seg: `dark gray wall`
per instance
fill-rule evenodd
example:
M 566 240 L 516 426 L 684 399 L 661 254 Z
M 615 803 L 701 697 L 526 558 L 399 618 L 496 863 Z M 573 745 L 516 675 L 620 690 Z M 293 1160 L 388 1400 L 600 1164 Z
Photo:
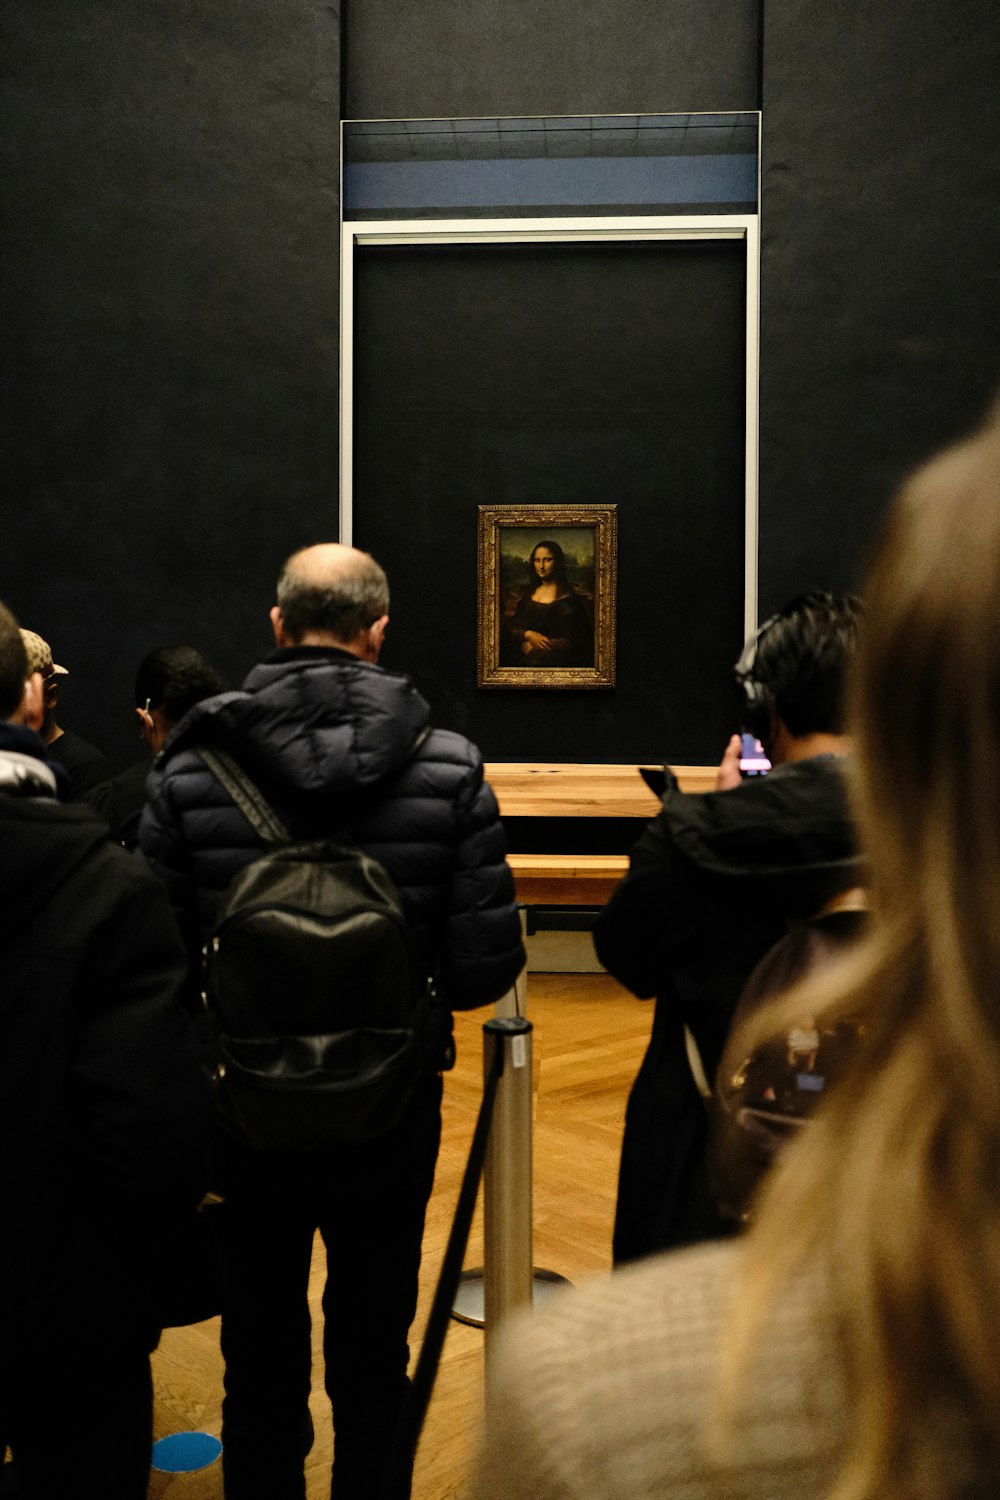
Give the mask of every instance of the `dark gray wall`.
M 3 435 L 7 487 L 0 592 L 25 622 L 45 635 L 72 674 L 65 687 L 65 722 L 128 758 L 140 749 L 129 709 L 137 659 L 155 645 L 191 640 L 237 680 L 263 648 L 276 561 L 304 539 L 330 535 L 336 524 L 339 25 L 337 6 L 310 0 L 218 0 L 180 5 L 163 0 L 11 0 L 5 11 L 3 243 Z
M 7 463 L 0 593 L 71 667 L 66 720 L 125 758 L 133 744 L 127 713 L 133 665 L 148 647 L 184 637 L 202 645 L 233 678 L 268 644 L 263 617 L 281 555 L 334 529 L 336 476 L 337 125 L 340 93 L 339 6 L 314 0 L 9 0 L 4 12 L 2 300 L 5 347 L 0 435 Z M 351 0 L 346 27 L 346 115 L 466 114 L 755 108 L 762 65 L 765 142 L 762 358 L 761 581 L 765 609 L 810 582 L 850 583 L 895 479 L 923 454 L 970 423 L 1000 378 L 995 342 L 1000 310 L 996 90 L 999 13 L 989 0 L 897 0 L 885 8 L 768 0 L 760 54 L 757 0 L 504 0 Z
M 763 60 L 764 153 L 762 282 L 760 575 L 762 612 L 768 612 L 806 585 L 853 586 L 890 492 L 911 466 L 974 423 L 1000 381 L 1000 95 L 1000 10 L 989 0 L 902 0 L 863 9 L 801 0 L 767 0 Z
M 400 118 L 753 109 L 757 107 L 758 0 L 527 0 L 346 0 L 345 114 L 352 118 Z

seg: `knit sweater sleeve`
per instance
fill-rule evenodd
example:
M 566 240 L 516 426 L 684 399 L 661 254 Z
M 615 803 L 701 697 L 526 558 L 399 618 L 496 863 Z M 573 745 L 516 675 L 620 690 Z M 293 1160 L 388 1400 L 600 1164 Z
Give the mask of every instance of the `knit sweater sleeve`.
M 720 1419 L 720 1354 L 738 1281 L 739 1246 L 714 1245 L 657 1258 L 556 1297 L 544 1311 L 512 1320 L 502 1339 L 489 1388 L 486 1432 L 472 1491 L 473 1500 L 510 1500 L 525 1494 L 536 1500 L 773 1500 L 796 1500 L 828 1492 L 834 1476 L 842 1396 L 834 1361 L 818 1353 L 825 1346 L 824 1295 L 810 1275 L 795 1282 L 769 1313 L 758 1355 L 747 1375 L 735 1413 Z
M 579 1500 L 587 1493 L 576 1457 L 545 1428 L 548 1403 L 534 1401 L 535 1379 L 511 1356 L 509 1344 L 498 1362 L 489 1398 L 490 1413 L 476 1471 L 467 1500 L 538 1500 Z

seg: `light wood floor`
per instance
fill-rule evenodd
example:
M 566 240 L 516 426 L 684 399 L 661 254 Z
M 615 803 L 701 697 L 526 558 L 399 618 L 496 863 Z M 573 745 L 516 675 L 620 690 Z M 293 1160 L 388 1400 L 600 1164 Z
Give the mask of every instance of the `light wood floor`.
M 534 1024 L 535 1128 L 535 1264 L 574 1279 L 609 1270 L 614 1198 L 625 1101 L 648 1038 L 653 1012 L 602 974 L 531 975 L 528 990 L 528 1015 Z M 483 1333 L 452 1320 L 417 1459 L 412 1500 L 450 1500 L 462 1493 L 475 1454 L 483 1408 Z M 482 1076 L 482 1025 L 491 1013 L 486 1010 L 456 1016 L 458 1063 L 445 1082 L 443 1140 L 425 1234 L 420 1303 L 410 1342 L 418 1349 L 444 1249 L 481 1094 Z M 218 1319 L 192 1327 L 166 1331 L 154 1359 L 154 1437 L 192 1428 L 218 1435 L 221 1429 L 222 1364 L 218 1347 Z M 329 1407 L 321 1386 L 320 1303 L 324 1272 L 321 1241 L 317 1241 L 310 1292 L 314 1327 L 314 1392 L 311 1404 L 317 1438 L 307 1463 L 308 1500 L 328 1500 L 332 1442 Z M 220 1464 L 190 1475 L 153 1474 L 148 1495 L 176 1500 L 216 1500 L 223 1495 Z M 482 1265 L 481 1208 L 472 1231 L 466 1265 Z

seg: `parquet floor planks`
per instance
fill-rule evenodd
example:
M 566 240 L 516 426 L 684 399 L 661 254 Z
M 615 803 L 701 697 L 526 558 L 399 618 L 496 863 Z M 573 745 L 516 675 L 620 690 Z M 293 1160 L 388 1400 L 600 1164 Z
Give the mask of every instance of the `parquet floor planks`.
M 531 975 L 528 987 L 528 1014 L 534 1025 L 535 1145 L 534 1210 L 535 1264 L 574 1279 L 608 1271 L 615 1191 L 625 1102 L 648 1038 L 653 1013 L 603 974 Z M 416 1463 L 412 1500 L 449 1500 L 462 1494 L 474 1458 L 483 1411 L 483 1333 L 452 1320 Z M 455 1016 L 459 1062 L 445 1081 L 443 1140 L 425 1234 L 420 1300 L 412 1338 L 414 1352 L 418 1349 L 444 1250 L 481 1094 L 482 1076 L 481 1027 L 491 1014 L 488 1009 Z M 217 1435 L 221 1428 L 222 1363 L 218 1347 L 218 1319 L 188 1328 L 166 1331 L 154 1359 L 154 1437 L 194 1427 Z M 310 1291 L 314 1328 L 314 1392 L 311 1403 L 317 1439 L 307 1462 L 307 1500 L 328 1500 L 332 1443 L 329 1409 L 321 1384 L 320 1301 L 325 1270 L 321 1243 L 317 1238 Z M 218 1463 L 198 1473 L 175 1476 L 153 1473 L 149 1493 L 153 1500 L 222 1500 L 221 1468 Z M 482 1264 L 481 1204 L 470 1237 L 466 1266 Z

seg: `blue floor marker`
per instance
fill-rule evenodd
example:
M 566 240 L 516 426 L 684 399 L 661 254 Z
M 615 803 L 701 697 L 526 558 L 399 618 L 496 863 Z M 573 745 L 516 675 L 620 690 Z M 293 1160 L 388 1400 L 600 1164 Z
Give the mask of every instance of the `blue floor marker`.
M 218 1459 L 222 1452 L 222 1442 L 217 1438 L 203 1432 L 189 1431 L 169 1435 L 155 1442 L 152 1449 L 152 1467 L 160 1472 L 177 1473 L 191 1472 L 205 1468 Z

